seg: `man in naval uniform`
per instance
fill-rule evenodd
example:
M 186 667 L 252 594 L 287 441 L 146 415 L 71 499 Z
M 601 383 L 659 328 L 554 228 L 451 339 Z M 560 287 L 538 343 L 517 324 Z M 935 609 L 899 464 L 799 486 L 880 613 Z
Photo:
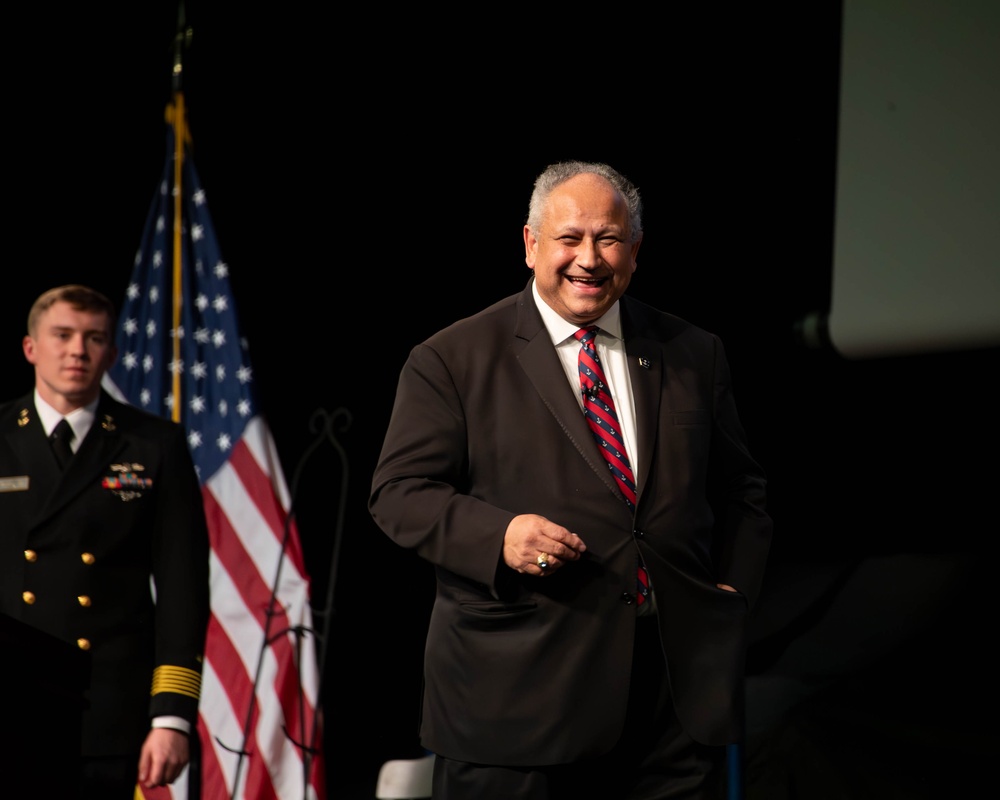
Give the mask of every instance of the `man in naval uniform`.
M 115 310 L 109 299 L 90 288 L 71 284 L 42 293 L 30 310 L 22 351 L 36 373 L 33 391 L 0 407 L 0 612 L 82 650 L 88 664 L 80 752 L 80 798 L 132 799 L 137 783 L 150 787 L 171 784 L 189 762 L 195 741 L 204 644 L 209 611 L 209 543 L 200 487 L 181 425 L 113 400 L 101 387 L 101 379 L 117 355 L 114 343 Z M 39 792 L 45 785 L 46 775 L 37 775 Z M 66 764 L 51 763 L 52 770 L 66 771 Z M 45 740 L 29 744 L 45 749 Z

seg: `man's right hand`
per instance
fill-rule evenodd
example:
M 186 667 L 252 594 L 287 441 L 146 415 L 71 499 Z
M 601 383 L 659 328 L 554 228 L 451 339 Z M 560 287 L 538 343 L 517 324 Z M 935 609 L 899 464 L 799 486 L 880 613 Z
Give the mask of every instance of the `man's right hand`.
M 505 564 L 520 573 L 540 576 L 550 574 L 565 563 L 578 560 L 587 547 L 579 536 L 539 515 L 526 514 L 513 517 L 505 533 L 503 553 Z M 540 560 L 548 565 L 544 567 L 539 565 Z

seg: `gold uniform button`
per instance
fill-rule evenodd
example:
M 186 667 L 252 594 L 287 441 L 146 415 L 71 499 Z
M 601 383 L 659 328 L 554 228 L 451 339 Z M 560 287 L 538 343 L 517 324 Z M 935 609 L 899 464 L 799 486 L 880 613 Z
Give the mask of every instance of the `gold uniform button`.
M 24 602 L 30 605 L 35 603 L 36 597 L 33 592 L 29 591 L 22 592 L 22 597 Z
M 88 639 L 84 638 L 79 638 L 77 641 L 77 645 L 80 650 L 86 651 L 90 649 L 91 645 Z
M 37 552 L 29 549 L 24 551 L 24 557 L 27 562 L 35 562 L 37 559 Z
M 80 595 L 77 599 L 80 606 L 85 608 L 91 606 L 91 601 L 90 597 L 85 595 Z
M 95 562 L 95 558 L 93 554 L 88 552 L 81 553 L 81 559 L 84 564 L 91 565 Z

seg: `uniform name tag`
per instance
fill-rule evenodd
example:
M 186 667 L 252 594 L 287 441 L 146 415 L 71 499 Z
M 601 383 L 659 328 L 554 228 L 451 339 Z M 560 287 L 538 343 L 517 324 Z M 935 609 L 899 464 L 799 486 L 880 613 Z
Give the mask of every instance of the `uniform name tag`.
M 0 492 L 27 491 L 29 486 L 29 476 L 14 476 L 10 477 L 0 478 Z

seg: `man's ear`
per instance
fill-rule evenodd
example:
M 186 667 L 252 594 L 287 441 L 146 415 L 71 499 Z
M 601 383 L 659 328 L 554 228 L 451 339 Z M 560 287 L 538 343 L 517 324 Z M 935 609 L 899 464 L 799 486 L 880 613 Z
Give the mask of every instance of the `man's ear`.
M 523 235 L 525 246 L 525 260 L 527 265 L 530 269 L 534 269 L 537 251 L 537 240 L 528 225 L 524 225 Z
M 642 242 L 642 235 L 637 240 L 632 243 L 631 248 L 632 270 L 633 274 L 637 267 L 637 256 L 640 246 Z
M 27 361 L 32 364 L 36 364 L 36 358 L 34 348 L 34 341 L 30 335 L 26 335 L 22 341 L 22 347 L 24 355 Z

